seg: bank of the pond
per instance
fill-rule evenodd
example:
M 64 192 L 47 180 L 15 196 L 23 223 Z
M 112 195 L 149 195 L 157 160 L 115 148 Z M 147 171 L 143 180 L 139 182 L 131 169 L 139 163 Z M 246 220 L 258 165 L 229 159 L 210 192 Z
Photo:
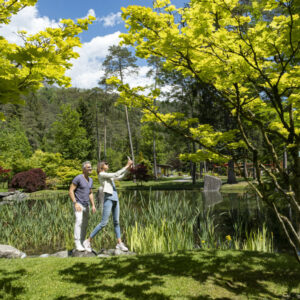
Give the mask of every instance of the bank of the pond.
M 0 260 L 0 298 L 9 299 L 145 299 L 263 299 L 295 299 L 300 293 L 300 266 L 292 256 L 241 251 L 190 251 L 169 254 L 144 255 L 131 257 L 115 257 L 102 259 L 96 258 L 44 258 L 5 260 Z
M 162 179 L 155 181 L 151 181 L 145 182 L 141 184 L 139 183 L 135 183 L 131 181 L 122 181 L 118 184 L 119 186 L 119 190 L 178 190 L 203 190 L 204 184 L 203 180 L 197 181 L 194 185 L 190 179 L 177 179 L 165 178 L 167 179 Z M 250 189 L 249 185 L 246 181 L 242 181 L 240 178 L 236 184 L 227 184 L 225 179 L 222 179 L 223 183 L 221 188 L 221 192 L 245 192 Z
M 154 180 L 150 181 L 141 183 L 135 183 L 132 181 L 123 181 L 117 182 L 119 192 L 120 191 L 134 191 L 163 190 L 203 190 L 204 185 L 203 180 L 197 181 L 194 185 L 190 179 L 176 178 L 162 178 L 164 179 Z M 225 179 L 223 177 L 223 183 L 221 188 L 221 192 L 228 193 L 232 192 L 237 193 L 245 192 L 250 190 L 250 187 L 248 183 L 239 178 L 237 184 L 227 184 Z M 35 192 L 28 194 L 29 198 L 37 200 L 42 199 L 48 196 L 64 195 L 68 194 L 68 186 L 53 190 L 43 190 Z M 99 186 L 99 185 L 96 181 L 94 184 L 94 192 L 96 192 Z M 1 192 L 7 192 L 7 189 L 2 189 Z

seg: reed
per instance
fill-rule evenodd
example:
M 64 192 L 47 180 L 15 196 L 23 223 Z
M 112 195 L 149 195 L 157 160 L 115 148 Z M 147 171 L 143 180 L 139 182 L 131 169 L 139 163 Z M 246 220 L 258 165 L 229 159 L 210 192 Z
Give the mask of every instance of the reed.
M 124 232 L 131 250 L 140 253 L 156 253 L 169 252 L 181 250 L 193 249 L 194 245 L 194 236 L 193 229 L 196 213 L 190 203 L 179 197 L 178 194 L 158 196 L 156 192 L 151 192 L 147 200 L 140 194 L 138 204 L 127 200 L 121 210 L 126 215 L 122 215 L 122 221 L 124 225 Z M 130 210 L 134 214 L 127 215 Z
M 250 231 L 250 234 L 246 233 L 246 238 L 242 244 L 241 249 L 244 250 L 253 251 L 266 252 L 270 252 L 270 253 L 274 252 L 273 241 L 273 232 L 269 233 L 265 223 L 264 223 L 261 229 Z
M 241 220 L 232 224 L 233 231 L 232 236 L 225 237 L 221 213 L 217 213 L 214 209 L 199 209 L 203 207 L 201 196 L 188 200 L 184 193 L 160 193 L 153 191 L 145 198 L 140 192 L 128 195 L 125 191 L 120 193 L 120 222 L 124 240 L 132 251 L 139 253 L 159 253 L 193 249 L 195 246 L 207 249 L 238 249 L 273 252 L 273 241 L 265 224 L 261 230 L 247 231 Z M 73 249 L 74 214 L 71 202 L 66 194 L 49 194 L 38 200 L 31 200 L 11 205 L 0 205 L 0 244 L 9 244 L 29 254 L 49 253 L 65 249 Z M 113 222 L 112 221 L 93 239 L 93 248 L 97 249 L 114 247 L 116 242 L 113 227 Z M 88 235 L 101 220 L 101 208 L 94 214 L 90 214 Z

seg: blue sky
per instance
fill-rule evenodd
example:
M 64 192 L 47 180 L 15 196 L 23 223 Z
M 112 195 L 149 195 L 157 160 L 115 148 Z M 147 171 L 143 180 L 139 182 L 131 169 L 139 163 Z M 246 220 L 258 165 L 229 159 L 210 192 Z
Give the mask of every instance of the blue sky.
M 73 86 L 80 88 L 91 88 L 96 87 L 99 79 L 103 74 L 101 64 L 108 52 L 109 46 L 116 45 L 120 42 L 119 34 L 126 31 L 125 27 L 120 15 L 121 11 L 121 7 L 132 5 L 152 6 L 152 0 L 111 0 L 107 1 L 99 0 L 38 0 L 36 7 L 28 7 L 23 10 L 17 15 L 13 17 L 10 23 L 0 28 L 0 34 L 11 42 L 22 43 L 16 34 L 18 30 L 25 30 L 29 33 L 35 33 L 47 27 L 53 27 L 58 26 L 59 20 L 68 18 L 73 19 L 82 18 L 90 14 L 96 17 L 96 21 L 91 25 L 88 30 L 80 35 L 82 43 L 82 47 L 76 50 L 81 56 L 76 60 L 72 61 L 73 67 L 67 71 L 67 75 L 71 77 Z M 150 68 L 140 61 L 140 66 L 139 75 L 131 78 L 127 78 L 128 83 L 134 85 L 144 85 L 149 82 L 149 78 L 145 77 Z M 172 3 L 178 7 L 182 6 L 189 1 L 183 0 L 173 0 Z
M 69 18 L 74 19 L 79 18 L 85 16 L 90 9 L 94 11 L 98 19 L 105 18 L 111 15 L 115 15 L 120 12 L 122 6 L 135 5 L 140 5 L 151 4 L 152 0 L 148 1 L 134 0 L 112 0 L 108 1 L 98 0 L 52 0 L 39 0 L 37 6 L 39 11 L 41 15 L 45 15 L 53 19 L 59 20 L 61 18 Z M 92 37 L 106 35 L 118 31 L 126 31 L 122 23 L 117 23 L 113 26 L 105 26 L 102 22 L 98 21 L 90 26 L 89 30 L 82 35 L 82 41 L 85 42 L 89 41 Z
M 91 8 L 95 13 L 97 19 L 108 18 L 121 12 L 121 7 L 125 7 L 132 5 L 152 6 L 152 0 L 105 0 L 107 1 L 99 0 L 38 0 L 37 5 L 39 12 L 42 16 L 47 16 L 52 19 L 58 20 L 61 18 L 68 18 L 75 19 L 86 15 Z M 81 36 L 83 42 L 89 41 L 92 37 L 106 35 L 118 31 L 125 32 L 124 23 L 117 23 L 113 26 L 107 26 L 99 20 L 92 25 L 91 25 L 88 31 Z M 180 0 L 173 0 L 172 3 L 177 6 L 181 6 L 188 1 Z M 118 21 L 122 21 L 119 18 Z

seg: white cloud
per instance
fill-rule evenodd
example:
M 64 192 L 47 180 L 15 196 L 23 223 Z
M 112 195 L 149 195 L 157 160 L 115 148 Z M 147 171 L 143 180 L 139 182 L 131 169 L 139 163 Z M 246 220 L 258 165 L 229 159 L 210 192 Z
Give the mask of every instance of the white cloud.
M 8 41 L 13 43 L 22 44 L 23 42 L 18 35 L 18 31 L 23 30 L 27 31 L 28 34 L 34 34 L 38 32 L 43 30 L 48 27 L 55 28 L 59 27 L 59 21 L 49 19 L 47 16 L 40 17 L 37 6 L 27 6 L 16 15 L 13 15 L 9 24 L 5 25 L 1 25 L 0 30 L 0 35 L 5 37 Z M 88 13 L 84 18 L 90 15 L 96 17 L 95 11 L 93 9 L 89 9 Z
M 66 75 L 72 78 L 72 86 L 79 88 L 86 88 L 84 89 L 92 88 L 98 86 L 98 82 L 100 78 L 104 75 L 104 71 L 101 65 L 108 53 L 108 48 L 113 45 L 118 45 L 120 40 L 119 36 L 120 32 L 116 32 L 109 35 L 104 36 L 100 36 L 93 38 L 90 42 L 82 44 L 82 48 L 78 48 L 76 51 L 81 55 L 78 59 L 72 61 L 73 65 L 71 69 L 67 71 Z M 147 66 L 142 66 L 138 68 L 138 74 L 127 74 L 125 81 L 131 85 L 129 86 L 145 86 L 151 84 L 151 80 L 146 76 L 147 72 L 151 69 Z
M 82 17 L 85 18 L 89 17 L 87 16 L 92 16 L 96 18 L 96 14 L 94 10 L 95 9 L 89 9 L 89 10 L 86 16 Z
M 66 75 L 72 78 L 72 86 L 80 88 L 92 88 L 96 86 L 100 78 L 104 73 L 101 69 L 101 63 L 104 59 L 108 53 L 109 46 L 116 45 L 118 44 L 120 40 L 119 36 L 120 32 L 116 32 L 105 36 L 98 36 L 94 38 L 89 42 L 83 43 L 81 48 L 75 50 L 81 55 L 77 60 L 72 60 L 73 66 L 70 70 L 67 71 Z
M 73 87 L 84 88 L 92 88 L 98 86 L 98 82 L 104 72 L 101 68 L 101 64 L 108 53 L 109 46 L 118 45 L 120 40 L 119 36 L 120 32 L 114 32 L 114 33 L 103 36 L 94 37 L 90 42 L 83 43 L 81 48 L 74 49 L 81 55 L 78 59 L 70 61 L 73 63 L 73 67 L 66 72 L 67 76 L 71 77 Z M 59 26 L 58 21 L 52 20 L 45 16 L 41 17 L 36 6 L 34 7 L 27 7 L 17 14 L 12 17 L 11 22 L 7 25 L 0 27 L 0 36 L 4 36 L 9 42 L 21 44 L 22 40 L 18 37 L 17 32 L 20 30 L 25 30 L 30 34 L 34 34 L 48 27 L 52 27 L 53 28 Z M 149 71 L 149 67 L 145 66 L 139 68 L 139 74 L 137 75 L 126 76 L 127 78 L 126 82 L 133 86 L 143 86 L 151 84 L 150 79 L 146 77 L 146 73 Z M 115 14 L 111 14 L 102 20 L 106 26 L 113 26 L 112 24 L 118 23 L 120 18 L 120 13 Z M 91 15 L 96 16 L 94 9 L 90 9 L 86 16 Z
M 108 15 L 99 19 L 100 22 L 103 22 L 103 26 L 106 27 L 112 27 L 124 21 L 122 20 L 121 16 L 121 12 L 117 12 L 119 13 L 111 13 Z
M 147 73 L 150 71 L 151 67 L 147 66 L 142 66 L 138 68 L 138 74 L 131 74 L 133 75 L 128 74 L 125 81 L 131 86 L 133 87 L 138 86 L 148 86 L 152 84 L 153 83 L 151 78 L 147 77 Z
M 0 29 L 0 35 L 5 37 L 9 42 L 21 44 L 22 42 L 17 33 L 18 31 L 22 30 L 26 30 L 30 34 L 34 34 L 48 27 L 54 27 L 52 28 L 58 27 L 58 23 L 54 20 L 50 20 L 48 17 L 44 16 L 45 17 L 40 17 L 38 12 L 37 7 L 33 6 L 33 7 L 29 6 L 20 11 L 17 15 L 15 15 L 11 18 L 11 22 L 7 25 L 2 25 Z

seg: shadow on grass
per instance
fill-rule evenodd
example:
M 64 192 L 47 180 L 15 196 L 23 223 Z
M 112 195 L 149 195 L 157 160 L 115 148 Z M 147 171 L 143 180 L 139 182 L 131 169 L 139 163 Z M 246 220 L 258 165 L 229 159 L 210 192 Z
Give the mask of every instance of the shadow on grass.
M 163 292 L 153 292 L 152 288 L 164 288 L 166 276 L 192 278 L 203 286 L 209 279 L 216 288 L 220 287 L 220 291 L 226 290 L 233 295 L 261 299 L 260 297 L 268 299 L 282 299 L 282 295 L 277 295 L 268 289 L 265 282 L 272 282 L 275 286 L 279 284 L 284 286 L 286 293 L 299 286 L 300 278 L 300 267 L 296 262 L 291 266 L 291 259 L 284 256 L 246 252 L 231 252 L 223 254 L 212 252 L 192 252 L 178 253 L 174 255 L 151 255 L 121 258 L 115 258 L 102 260 L 92 265 L 84 262 L 76 263 L 71 267 L 60 271 L 63 280 L 79 284 L 85 286 L 85 293 L 74 297 L 60 297 L 56 300 L 68 300 L 81 298 L 86 299 L 119 299 L 118 295 L 122 294 L 127 299 L 174 299 L 179 295 L 172 295 L 173 289 Z M 208 295 L 195 297 L 189 296 L 189 290 L 186 295 L 181 295 L 182 298 L 193 300 L 228 299 L 221 294 L 218 298 L 212 298 Z
M 19 285 L 17 286 L 14 283 L 14 281 L 19 281 L 21 277 L 25 275 L 26 274 L 26 270 L 22 269 L 16 271 L 8 272 L 4 270 L 0 270 L 0 299 L 17 299 L 19 295 L 21 295 L 25 292 L 25 288 Z

